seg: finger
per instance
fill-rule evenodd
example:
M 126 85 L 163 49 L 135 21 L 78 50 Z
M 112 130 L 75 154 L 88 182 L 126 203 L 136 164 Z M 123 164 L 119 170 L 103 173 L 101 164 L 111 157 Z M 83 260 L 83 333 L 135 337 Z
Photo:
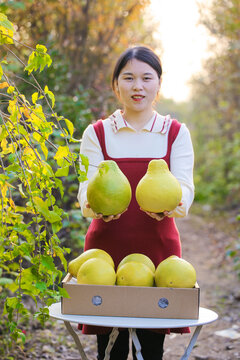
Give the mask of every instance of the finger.
M 157 219 L 155 220 L 160 221 L 165 217 L 161 214 L 159 214 L 150 212 L 149 214 L 148 212 L 149 216 L 150 216 L 154 219 Z
M 163 215 L 159 215 L 161 216 L 157 215 L 156 220 L 161 221 L 166 217 Z
M 154 216 L 161 219 L 164 218 L 165 215 L 164 212 L 159 212 L 161 213 L 152 213 L 152 215 L 156 215 Z
M 146 212 L 147 214 L 153 218 L 156 218 L 157 214 L 152 212 Z
M 154 218 L 159 221 L 161 221 L 165 218 L 166 214 L 164 214 L 168 212 L 162 212 L 160 213 L 155 213 L 155 217 Z
M 153 214 L 150 212 L 145 211 L 145 213 L 151 217 L 153 217 Z
M 105 222 L 109 222 L 109 221 L 113 220 L 114 216 L 112 215 L 108 216 L 103 216 L 102 218 Z

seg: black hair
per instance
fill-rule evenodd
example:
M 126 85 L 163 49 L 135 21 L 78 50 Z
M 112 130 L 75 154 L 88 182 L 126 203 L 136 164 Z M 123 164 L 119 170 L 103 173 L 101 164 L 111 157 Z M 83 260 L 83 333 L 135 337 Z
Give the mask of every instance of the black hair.
M 160 80 L 162 73 L 162 69 L 161 62 L 159 58 L 150 48 L 143 46 L 136 46 L 131 48 L 130 48 L 121 54 L 117 62 L 113 71 L 112 80 L 112 85 L 113 91 L 115 88 L 115 83 L 117 80 L 121 71 L 130 60 L 135 59 L 146 63 L 149 65 L 156 71 L 159 78 Z

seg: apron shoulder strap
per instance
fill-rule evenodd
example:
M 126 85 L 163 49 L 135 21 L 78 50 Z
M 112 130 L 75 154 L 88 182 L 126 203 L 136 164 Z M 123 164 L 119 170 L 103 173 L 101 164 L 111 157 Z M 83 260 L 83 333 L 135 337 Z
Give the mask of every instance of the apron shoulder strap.
M 168 143 L 171 143 L 172 146 L 172 144 L 175 140 L 179 132 L 181 125 L 182 124 L 175 119 L 172 119 L 171 127 L 170 128 L 168 138 Z
M 103 153 L 105 159 L 107 154 L 106 152 L 105 135 L 103 123 L 102 119 L 98 119 L 96 123 L 93 124 L 94 129 L 98 139 Z
M 166 159 L 165 159 L 170 166 L 170 157 L 172 145 L 174 142 L 179 132 L 181 125 L 182 124 L 175 119 L 172 119 L 171 126 L 168 135 L 168 147 L 166 157 Z

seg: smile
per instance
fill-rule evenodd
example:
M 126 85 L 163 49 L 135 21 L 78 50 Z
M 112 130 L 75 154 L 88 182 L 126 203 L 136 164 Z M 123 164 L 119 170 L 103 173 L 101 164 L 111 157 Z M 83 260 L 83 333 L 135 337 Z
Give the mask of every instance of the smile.
M 144 99 L 146 97 L 142 95 L 133 95 L 132 98 L 134 101 L 140 101 Z

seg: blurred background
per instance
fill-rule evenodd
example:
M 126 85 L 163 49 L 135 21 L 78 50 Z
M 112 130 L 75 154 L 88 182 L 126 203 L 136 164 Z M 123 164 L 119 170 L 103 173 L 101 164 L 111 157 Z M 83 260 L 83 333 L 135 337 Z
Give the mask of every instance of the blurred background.
M 29 56 L 38 44 L 45 45 L 52 59 L 52 66 L 34 74 L 42 89 L 46 85 L 55 95 L 56 101 L 54 109 L 55 113 L 70 120 L 74 125 L 74 141 L 68 144 L 77 159 L 83 131 L 90 123 L 106 117 L 119 106 L 111 88 L 111 75 L 116 59 L 127 47 L 140 44 L 150 46 L 161 58 L 163 70 L 161 93 L 155 109 L 163 115 L 169 114 L 188 126 L 191 132 L 195 155 L 194 179 L 196 191 L 194 203 L 187 218 L 179 221 L 184 254 L 196 264 L 207 305 L 222 313 L 222 322 L 218 322 L 218 330 L 234 325 L 224 336 L 230 339 L 227 344 L 213 336 L 213 331 L 210 327 L 208 336 L 204 335 L 199 351 L 205 349 L 206 357 L 201 356 L 194 359 L 209 359 L 213 350 L 219 355 L 210 359 L 240 359 L 240 351 L 231 339 L 239 339 L 240 333 L 232 335 L 234 330 L 239 329 L 239 289 L 236 285 L 236 278 L 240 279 L 240 241 L 239 234 L 240 206 L 240 34 L 240 0 L 22 0 L 0 0 L 0 12 L 6 15 L 15 26 L 14 43 L 9 46 L 1 46 L 0 62 L 6 60 L 9 77 L 19 91 L 31 104 L 33 91 L 37 88 L 24 68 Z M 5 309 L 0 319 L 0 358 L 3 353 L 6 360 L 33 358 L 38 359 L 68 359 L 73 349 L 72 340 L 67 337 L 59 323 L 43 330 L 39 324 L 31 320 L 31 324 L 27 325 L 25 308 L 16 309 L 7 285 L 11 281 L 10 276 L 16 277 L 20 268 L 19 276 L 22 283 L 22 256 L 8 257 L 8 250 L 16 248 L 10 237 L 1 237 L 0 252 L 3 265 L 0 271 L 0 310 Z M 56 189 L 51 190 L 57 206 L 65 212 L 58 235 L 60 249 L 69 248 L 66 260 L 71 260 L 82 252 L 89 219 L 83 218 L 77 199 L 79 182 L 77 173 L 72 166 L 67 175 L 61 177 L 62 197 Z M 34 313 L 36 305 L 30 298 L 35 290 L 36 282 L 30 271 L 37 268 L 34 257 L 32 263 L 24 253 L 26 264 L 25 280 L 27 285 L 21 295 L 21 287 L 17 288 L 19 307 L 22 295 L 24 306 Z M 66 143 L 59 127 L 55 127 L 49 138 L 55 147 L 49 146 L 47 163 L 56 174 L 55 150 Z M 44 247 L 46 258 L 54 257 L 54 262 L 44 264 L 46 273 L 60 269 L 65 273 L 60 258 L 47 248 L 48 233 L 40 243 Z M 16 187 L 11 190 L 15 203 L 24 209 L 27 200 L 21 195 L 21 187 Z M 9 328 L 13 333 L 18 321 L 21 330 L 14 339 L 16 343 L 11 357 L 9 351 Z M 7 102 L 3 82 L 0 86 L 0 109 L 7 112 Z M 24 226 L 19 226 L 19 239 L 25 241 L 22 229 L 31 228 L 31 216 L 26 213 Z M 5 298 L 11 306 L 8 311 L 11 319 L 14 308 L 18 320 L 10 324 L 6 314 Z M 39 97 L 38 102 L 43 108 L 46 117 L 52 121 L 52 115 L 45 103 Z M 171 345 L 177 359 L 182 348 L 179 339 L 179 350 L 176 338 Z M 38 290 L 48 297 L 48 290 L 45 283 L 40 283 Z M 95 345 L 88 338 L 88 352 L 95 354 Z M 27 332 L 27 343 L 22 348 L 19 339 Z M 19 184 L 13 170 L 11 183 Z M 44 229 L 52 231 L 51 226 L 45 222 Z M 7 165 L 11 156 L 6 151 Z M 36 238 L 33 230 L 29 241 Z M 6 273 L 7 278 L 1 279 L 1 275 Z M 10 165 L 15 161 L 13 156 Z
M 0 2 L 0 11 L 6 14 L 11 22 L 15 23 L 17 40 L 34 48 L 37 43 L 46 45 L 53 60 L 53 65 L 39 75 L 39 84 L 47 84 L 56 96 L 56 112 L 62 114 L 73 122 L 75 129 L 74 137 L 80 139 L 83 131 L 90 122 L 106 116 L 119 106 L 111 90 L 110 82 L 113 65 L 119 54 L 129 46 L 140 44 L 151 46 L 161 57 L 163 69 L 163 79 L 161 95 L 155 108 L 162 114 L 168 114 L 187 124 L 192 134 L 195 153 L 195 183 L 196 187 L 195 210 L 209 214 L 227 212 L 234 220 L 239 211 L 240 189 L 240 169 L 239 165 L 240 147 L 240 117 L 239 113 L 240 99 L 240 5 L 239 0 L 180 0 L 163 1 L 159 0 L 116 0 L 112 2 L 104 0 L 37 0 L 26 0 L 20 1 L 6 0 Z M 65 210 L 71 214 L 62 231 L 62 238 L 70 238 L 76 242 L 76 247 L 83 244 L 85 231 L 89 223 L 82 218 L 76 198 L 78 183 L 75 173 L 64 179 L 67 190 L 63 200 Z M 16 81 L 20 90 L 27 95 L 29 84 L 19 79 L 28 77 L 17 62 L 12 61 L 11 66 L 14 74 L 18 74 Z M 30 51 L 26 48 L 16 44 L 16 52 L 21 59 L 29 56 Z M 55 137 L 56 144 L 63 141 L 56 130 Z M 75 153 L 79 151 L 79 143 L 73 145 Z M 1 58 L 6 54 L 2 53 Z

